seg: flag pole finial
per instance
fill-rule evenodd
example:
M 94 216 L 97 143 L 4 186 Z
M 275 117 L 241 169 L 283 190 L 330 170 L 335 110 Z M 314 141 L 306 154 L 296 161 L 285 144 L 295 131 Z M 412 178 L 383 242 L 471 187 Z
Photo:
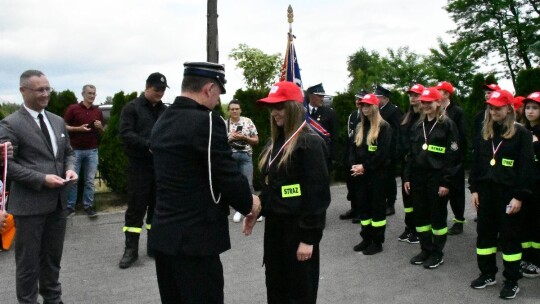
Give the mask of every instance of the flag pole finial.
M 289 39 L 291 40 L 293 39 L 292 32 L 292 24 L 294 21 L 294 15 L 293 10 L 291 5 L 289 5 L 287 10 L 287 14 L 289 26 Z

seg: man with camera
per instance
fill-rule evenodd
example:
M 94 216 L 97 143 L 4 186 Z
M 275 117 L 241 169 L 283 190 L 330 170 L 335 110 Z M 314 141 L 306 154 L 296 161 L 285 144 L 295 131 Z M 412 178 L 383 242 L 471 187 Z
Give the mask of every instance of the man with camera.
M 226 123 L 228 138 L 228 142 L 233 152 L 233 156 L 241 172 L 247 179 L 252 193 L 254 192 L 253 183 L 253 168 L 252 157 L 253 151 L 252 146 L 257 145 L 259 141 L 257 130 L 251 119 L 241 116 L 242 111 L 239 100 L 232 100 L 228 105 L 229 118 L 227 119 Z M 241 221 L 242 217 L 241 213 L 237 211 L 233 217 L 233 221 L 237 223 Z M 263 219 L 260 217 L 259 221 Z
M 83 86 L 82 93 L 83 101 L 77 104 L 70 105 L 66 111 L 64 118 L 68 132 L 69 132 L 70 142 L 76 156 L 75 165 L 75 172 L 80 175 L 81 167 L 83 168 L 84 176 L 83 204 L 85 213 L 91 218 L 98 217 L 93 207 L 95 187 L 94 182 L 98 164 L 98 146 L 99 136 L 103 133 L 104 129 L 102 124 L 103 116 L 101 111 L 98 106 L 93 105 L 96 95 L 96 86 L 89 84 Z M 67 205 L 68 216 L 74 213 L 77 196 L 78 184 L 74 182 L 68 194 Z

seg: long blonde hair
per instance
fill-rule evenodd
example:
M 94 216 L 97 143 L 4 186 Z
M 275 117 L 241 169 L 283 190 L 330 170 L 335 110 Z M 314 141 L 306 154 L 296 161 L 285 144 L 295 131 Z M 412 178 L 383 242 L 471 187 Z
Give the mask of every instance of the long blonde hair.
M 362 144 L 365 125 L 368 118 L 370 122 L 370 127 L 369 131 L 367 135 L 366 144 L 369 145 L 375 145 L 379 134 L 381 125 L 384 120 L 380 114 L 378 106 L 374 105 L 370 105 L 371 112 L 369 117 L 365 116 L 360 110 L 362 118 L 360 123 L 357 127 L 357 132 L 356 136 L 355 141 L 356 146 L 360 146 Z
M 291 101 L 284 102 L 285 116 L 283 131 L 284 129 L 285 140 L 289 139 L 293 134 L 305 121 L 305 109 L 302 103 Z M 270 113 L 271 133 L 271 142 L 265 150 L 261 154 L 259 158 L 258 167 L 262 171 L 268 160 L 271 155 L 274 145 L 279 135 L 279 129 L 272 115 Z M 295 136 L 284 149 L 283 154 L 278 164 L 279 167 L 288 163 L 290 159 L 298 140 L 299 136 Z M 308 126 L 306 125 L 300 132 L 300 133 L 308 131 Z
M 505 139 L 508 139 L 514 136 L 516 132 L 516 126 L 515 128 L 516 119 L 516 115 L 513 106 L 509 105 L 504 105 L 511 110 L 506 116 L 502 124 L 504 133 L 500 136 Z M 489 106 L 487 106 L 485 111 L 485 116 L 482 129 L 482 136 L 484 140 L 488 140 L 494 138 L 494 133 L 493 126 L 494 122 L 489 112 Z

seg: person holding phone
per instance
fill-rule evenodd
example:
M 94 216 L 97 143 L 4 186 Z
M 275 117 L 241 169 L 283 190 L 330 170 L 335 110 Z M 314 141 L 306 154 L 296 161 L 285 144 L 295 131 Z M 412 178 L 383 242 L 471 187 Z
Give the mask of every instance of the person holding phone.
M 259 141 L 257 130 L 251 119 L 241 116 L 242 111 L 239 100 L 231 100 L 228 105 L 229 118 L 227 119 L 226 124 L 229 144 L 231 147 L 233 152 L 233 156 L 241 172 L 248 180 L 251 191 L 254 192 L 253 183 L 253 168 L 252 157 L 253 151 L 252 146 L 257 145 Z M 241 213 L 237 211 L 233 217 L 233 221 L 237 223 L 241 221 L 242 217 Z
M 478 266 L 481 273 L 479 277 L 471 282 L 470 286 L 475 289 L 481 289 L 496 284 L 495 276 L 498 270 L 496 263 L 496 254 L 499 248 L 502 253 L 502 257 L 504 269 L 503 274 L 505 281 L 499 296 L 504 299 L 513 299 L 519 291 L 518 280 L 523 276 L 520 272 L 520 264 L 522 256 L 522 236 L 521 230 L 523 215 L 522 202 L 530 198 L 534 164 L 533 141 L 531 133 L 522 125 L 515 122 L 516 115 L 513 106 L 514 96 L 506 90 L 498 90 L 491 93 L 487 101 L 487 114 L 482 126 L 481 133 L 474 141 L 473 160 L 469 178 L 470 189 L 472 196 L 472 203 L 478 214 L 476 251 Z
M 84 210 L 88 217 L 93 218 L 98 217 L 93 207 L 94 203 L 95 179 L 98 163 L 98 150 L 99 138 L 104 131 L 103 122 L 103 115 L 98 106 L 94 105 L 96 94 L 96 86 L 89 84 L 83 86 L 82 91 L 83 101 L 69 106 L 64 116 L 66 123 L 66 127 L 69 133 L 71 145 L 75 153 L 76 160 L 75 165 L 76 174 L 80 174 L 82 168 L 84 172 L 84 184 L 82 200 Z M 67 211 L 69 216 L 74 213 L 77 200 L 78 185 L 77 181 L 70 184 L 67 203 Z

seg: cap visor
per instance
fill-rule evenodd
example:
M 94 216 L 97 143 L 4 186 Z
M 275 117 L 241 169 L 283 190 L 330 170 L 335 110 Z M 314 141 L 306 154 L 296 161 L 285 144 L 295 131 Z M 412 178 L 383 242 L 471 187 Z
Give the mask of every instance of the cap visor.
M 507 105 L 505 102 L 499 100 L 493 99 L 489 99 L 491 100 L 487 100 L 486 103 L 493 106 L 497 107 L 501 107 Z

